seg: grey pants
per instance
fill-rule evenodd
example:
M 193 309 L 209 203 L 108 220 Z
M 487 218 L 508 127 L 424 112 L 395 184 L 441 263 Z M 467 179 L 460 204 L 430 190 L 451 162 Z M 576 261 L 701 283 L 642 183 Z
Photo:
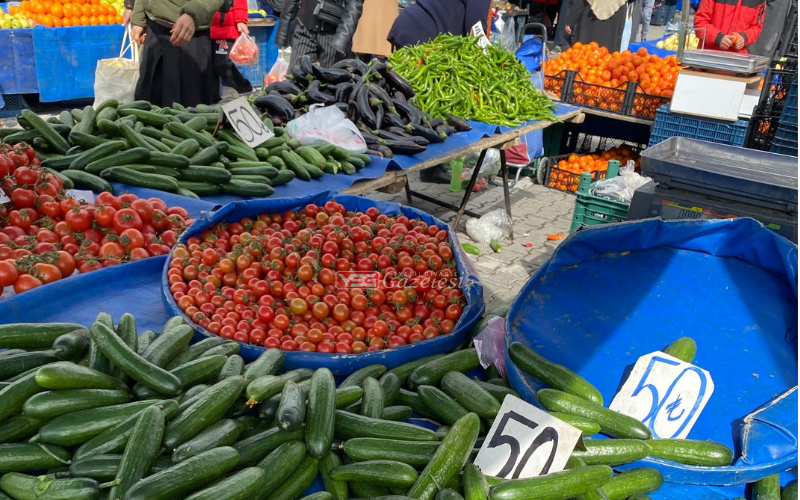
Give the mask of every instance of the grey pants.
M 322 67 L 327 68 L 331 66 L 335 63 L 345 58 L 345 55 L 337 51 L 331 43 L 335 32 L 311 31 L 298 22 L 295 26 L 291 41 L 291 56 L 289 64 L 290 68 L 296 65 L 300 57 L 307 54 L 311 56 L 312 62 L 318 62 Z
M 640 17 L 641 29 L 641 34 L 640 41 L 646 41 L 649 28 L 654 5 L 655 5 L 655 0 L 644 0 L 642 8 Z

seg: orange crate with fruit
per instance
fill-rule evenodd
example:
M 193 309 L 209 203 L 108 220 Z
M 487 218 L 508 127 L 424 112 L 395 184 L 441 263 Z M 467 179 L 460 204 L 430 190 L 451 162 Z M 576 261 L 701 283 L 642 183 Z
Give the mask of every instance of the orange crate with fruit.
M 545 185 L 551 188 L 566 192 L 576 192 L 579 187 L 582 172 L 589 172 L 592 177 L 592 182 L 605 178 L 609 160 L 618 160 L 622 166 L 627 165 L 628 161 L 632 160 L 638 169 L 640 162 L 639 152 L 626 144 L 602 152 L 584 155 L 572 154 L 551 158 L 552 162 L 548 172 Z

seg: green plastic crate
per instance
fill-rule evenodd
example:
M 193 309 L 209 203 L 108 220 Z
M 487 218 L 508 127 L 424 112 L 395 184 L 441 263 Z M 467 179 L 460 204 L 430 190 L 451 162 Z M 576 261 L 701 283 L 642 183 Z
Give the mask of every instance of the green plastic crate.
M 570 232 L 573 233 L 581 227 L 618 222 L 626 220 L 630 204 L 591 195 L 590 191 L 593 186 L 591 173 L 583 171 L 576 196 L 575 207 Z M 612 178 L 618 176 L 619 162 L 612 160 L 609 164 L 606 178 Z

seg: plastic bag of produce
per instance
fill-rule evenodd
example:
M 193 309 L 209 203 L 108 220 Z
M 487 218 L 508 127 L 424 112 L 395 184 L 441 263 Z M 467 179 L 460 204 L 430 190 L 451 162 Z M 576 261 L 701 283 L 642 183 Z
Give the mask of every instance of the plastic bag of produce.
M 467 234 L 475 241 L 489 244 L 493 239 L 499 241 L 509 235 L 513 224 L 511 219 L 504 209 L 497 209 L 482 216 L 478 219 L 469 219 L 466 224 Z
M 270 70 L 266 75 L 264 79 L 264 86 L 265 86 L 276 81 L 284 81 L 287 72 L 289 67 L 288 61 L 284 58 L 281 50 L 278 58 Z
M 321 105 L 312 105 L 307 113 L 289 122 L 286 129 L 290 136 L 299 140 L 302 145 L 317 145 L 330 143 L 341 147 L 351 152 L 364 153 L 367 149 L 366 142 L 356 126 L 335 106 L 322 107 Z
M 621 168 L 618 176 L 611 178 L 599 180 L 590 193 L 596 196 L 626 203 L 630 203 L 634 192 L 637 188 L 648 182 L 651 178 L 640 175 L 634 171 L 633 161 L 629 161 L 628 166 Z
M 234 43 L 234 44 L 230 51 L 230 58 L 236 64 L 242 66 L 253 65 L 257 63 L 259 58 L 259 49 L 254 39 L 243 33 L 241 33 Z
M 96 107 L 108 99 L 115 99 L 120 103 L 128 103 L 134 101 L 134 94 L 139 75 L 139 67 L 141 46 L 133 44 L 130 38 L 130 25 L 124 31 L 119 58 L 99 59 L 96 66 L 94 89 L 95 100 L 93 106 Z M 131 58 L 123 58 L 129 49 L 131 53 Z

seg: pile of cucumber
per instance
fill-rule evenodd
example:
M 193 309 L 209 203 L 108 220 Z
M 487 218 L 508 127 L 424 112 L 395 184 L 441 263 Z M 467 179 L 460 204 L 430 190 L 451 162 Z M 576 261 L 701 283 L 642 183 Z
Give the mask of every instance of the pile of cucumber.
M 175 193 L 194 198 L 222 193 L 246 197 L 265 197 L 274 193 L 274 187 L 296 179 L 307 180 L 338 173 L 353 174 L 371 161 L 368 155 L 350 153 L 335 145 L 301 146 L 298 140 L 290 138 L 281 127 L 274 127 L 269 116 L 263 118 L 264 124 L 276 134 L 256 148 L 249 147 L 230 129 L 216 130 L 221 110 L 216 106 L 200 106 L 188 110 L 176 102 L 172 107 L 161 108 L 143 100 L 121 105 L 112 98 L 95 108 L 74 109 L 44 120 L 30 110 L 24 110 L 19 120 L 20 128 L 0 128 L 0 138 L 6 143 L 27 142 L 33 144 L 44 167 L 52 170 L 65 179 L 65 184 L 100 192 L 113 190 L 110 181 Z
M 190 345 L 194 331 L 180 316 L 168 320 L 161 332 L 137 331 L 135 317 L 125 313 L 115 325 L 112 316 L 102 312 L 90 328 L 68 323 L 0 325 L 0 395 L 0 500 L 174 500 L 297 500 L 321 474 L 325 490 L 308 496 L 303 500 L 344 500 L 350 498 L 390 500 L 490 500 L 643 499 L 662 484 L 661 473 L 648 467 L 614 475 L 611 466 L 653 455 L 657 448 L 643 439 L 639 427 L 617 413 L 615 418 L 588 405 L 602 406 L 559 390 L 542 399 L 559 410 L 554 415 L 582 429 L 586 436 L 600 431 L 619 437 L 614 440 L 586 440 L 586 449 L 573 452 L 567 470 L 531 479 L 507 480 L 485 476 L 472 462 L 505 396 L 516 394 L 491 366 L 484 382 L 464 375 L 481 364 L 474 347 L 420 359 L 388 370 L 382 365 L 370 365 L 355 372 L 337 384 L 329 369 L 283 371 L 284 352 L 271 348 L 247 365 L 238 353 L 241 344 L 215 336 Z M 441 425 L 435 430 L 405 422 L 413 413 Z M 544 363 L 554 386 L 567 374 L 556 365 Z M 660 450 L 660 456 L 686 459 L 677 443 Z M 583 383 L 571 383 L 568 389 L 593 394 Z M 531 354 L 513 346 L 515 362 Z M 774 484 L 765 480 L 758 491 L 774 491 Z

